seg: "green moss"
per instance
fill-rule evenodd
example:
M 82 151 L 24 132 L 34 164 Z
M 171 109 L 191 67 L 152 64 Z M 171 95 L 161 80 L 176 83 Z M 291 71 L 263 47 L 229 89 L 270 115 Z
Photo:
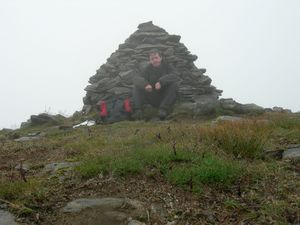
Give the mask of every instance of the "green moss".
M 193 185 L 189 182 L 194 182 L 194 185 L 209 184 L 218 184 L 220 183 L 224 185 L 229 185 L 236 181 L 242 174 L 240 171 L 241 167 L 238 163 L 218 158 L 214 156 L 207 156 L 198 160 L 197 163 L 182 165 L 177 165 L 172 168 L 167 174 L 167 178 L 172 182 L 176 184 L 183 185 Z
M 115 175 L 116 174 L 122 176 L 129 174 L 136 174 L 141 173 L 143 169 L 143 165 L 141 161 L 140 162 L 137 158 L 131 157 L 127 157 L 125 158 L 120 158 L 116 159 L 111 162 L 111 169 Z
M 99 157 L 97 158 L 92 160 L 88 160 L 84 162 L 76 167 L 75 166 L 75 170 L 79 172 L 80 175 L 84 178 L 89 178 L 94 177 L 101 173 L 105 173 L 109 171 L 109 166 L 111 159 L 110 157 Z

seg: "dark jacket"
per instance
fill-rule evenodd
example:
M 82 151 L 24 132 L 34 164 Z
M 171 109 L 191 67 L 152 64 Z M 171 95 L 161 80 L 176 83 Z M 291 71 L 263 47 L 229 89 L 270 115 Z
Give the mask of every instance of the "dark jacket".
M 159 67 L 155 67 L 151 64 L 147 65 L 145 69 L 142 72 L 140 76 L 135 77 L 134 81 L 133 82 L 135 86 L 142 89 L 146 87 L 145 86 L 149 84 L 153 87 L 154 87 L 155 83 L 159 81 L 160 82 L 162 87 L 166 86 L 175 82 L 179 82 L 179 77 L 177 76 L 174 68 L 170 65 L 169 65 L 162 61 L 161 65 Z

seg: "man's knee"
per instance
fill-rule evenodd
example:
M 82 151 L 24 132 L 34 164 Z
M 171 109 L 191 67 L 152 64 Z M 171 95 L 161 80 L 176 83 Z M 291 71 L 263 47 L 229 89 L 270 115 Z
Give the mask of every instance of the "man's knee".
M 171 84 L 171 88 L 176 91 L 178 91 L 179 88 L 178 83 L 175 82 Z
M 173 83 L 172 83 L 166 86 L 165 88 L 165 92 L 176 93 L 178 92 L 179 88 L 178 84 L 175 82 Z
M 136 86 L 133 86 L 132 93 L 133 97 L 134 96 L 142 95 L 140 94 L 144 92 L 144 90 Z

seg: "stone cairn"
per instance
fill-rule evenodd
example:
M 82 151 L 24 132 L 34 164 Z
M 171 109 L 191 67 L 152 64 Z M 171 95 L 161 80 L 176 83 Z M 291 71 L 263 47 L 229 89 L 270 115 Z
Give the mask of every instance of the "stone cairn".
M 110 102 L 116 99 L 121 99 L 130 98 L 133 85 L 133 80 L 135 76 L 139 75 L 141 71 L 148 63 L 148 54 L 151 49 L 157 49 L 161 51 L 164 59 L 166 61 L 174 66 L 181 80 L 179 87 L 179 103 L 188 104 L 190 109 L 195 107 L 204 100 L 206 105 L 209 102 L 218 102 L 218 98 L 222 92 L 211 85 L 211 79 L 205 75 L 206 69 L 198 69 L 193 62 L 198 58 L 190 53 L 184 44 L 180 42 L 180 35 L 169 35 L 165 30 L 155 25 L 150 21 L 139 25 L 138 30 L 131 35 L 123 44 L 120 44 L 118 49 L 108 58 L 106 63 L 99 68 L 94 76 L 90 77 L 89 81 L 90 85 L 85 88 L 86 94 L 83 100 L 84 104 L 83 111 L 87 112 L 91 111 L 99 100 Z

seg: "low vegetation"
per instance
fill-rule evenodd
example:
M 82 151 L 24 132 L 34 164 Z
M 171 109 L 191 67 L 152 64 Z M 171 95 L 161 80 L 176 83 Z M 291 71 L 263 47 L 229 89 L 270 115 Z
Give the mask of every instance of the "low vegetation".
M 32 224 L 41 222 L 32 219 L 32 215 L 38 214 L 47 217 L 49 209 L 55 209 L 57 202 L 64 202 L 67 195 L 72 193 L 73 197 L 96 195 L 99 179 L 112 179 L 120 183 L 135 180 L 138 189 L 140 181 L 149 184 L 159 181 L 162 186 L 170 186 L 182 190 L 185 198 L 206 199 L 209 209 L 223 218 L 223 224 L 231 224 L 231 221 L 243 221 L 250 224 L 288 224 L 299 221 L 300 201 L 298 191 L 300 187 L 299 175 L 294 175 L 299 172 L 299 164 L 292 162 L 279 161 L 265 156 L 266 150 L 272 150 L 283 149 L 300 144 L 300 116 L 296 114 L 272 114 L 249 117 L 244 120 L 232 122 L 193 121 L 169 122 L 121 122 L 113 124 L 73 129 L 60 130 L 55 127 L 37 127 L 14 131 L 15 135 L 23 135 L 30 132 L 45 131 L 47 135 L 39 140 L 27 142 L 14 143 L 11 132 L 0 131 L 1 142 L 0 155 L 1 176 L 0 181 L 0 200 L 20 206 L 22 213 Z M 73 162 L 78 161 L 82 162 L 71 173 L 45 174 L 42 169 L 47 163 L 63 161 Z M 14 169 L 21 161 L 31 166 L 26 174 L 27 182 L 22 181 L 19 170 Z M 95 180 L 95 186 L 84 189 Z M 190 212 L 191 219 L 198 216 Z M 112 193 L 107 183 L 107 193 Z M 105 191 L 105 186 L 101 186 L 101 193 Z M 180 210 L 185 210 L 183 205 Z
M 124 156 L 114 158 L 110 157 L 100 157 L 94 160 L 89 160 L 77 167 L 77 169 L 83 178 L 91 178 L 101 173 L 106 174 L 110 172 L 119 176 L 124 176 L 130 174 L 146 174 L 149 176 L 155 176 L 155 173 L 159 173 L 166 177 L 166 179 L 175 184 L 198 191 L 203 184 L 216 184 L 229 185 L 236 181 L 243 173 L 239 172 L 242 166 L 237 162 L 219 157 L 210 153 L 191 152 L 183 150 L 177 150 L 174 152 L 166 148 L 157 148 L 161 146 L 153 146 L 155 147 L 136 150 Z

